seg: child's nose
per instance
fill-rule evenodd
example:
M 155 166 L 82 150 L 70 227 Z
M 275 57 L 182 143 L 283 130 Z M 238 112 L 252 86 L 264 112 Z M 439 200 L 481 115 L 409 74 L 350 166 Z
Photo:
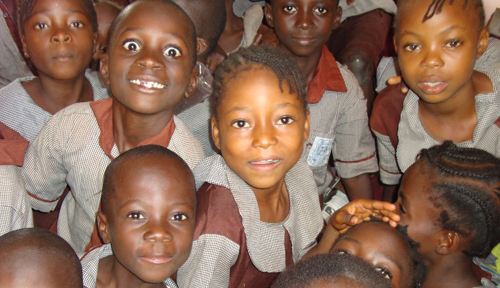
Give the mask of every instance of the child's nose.
M 54 34 L 51 39 L 53 43 L 68 42 L 70 41 L 71 37 L 64 29 L 58 29 Z
M 440 67 L 444 65 L 444 62 L 442 58 L 441 59 L 441 55 L 438 50 L 439 49 L 428 49 L 424 55 L 424 59 L 423 57 L 421 64 L 421 67 L 425 68 L 432 69 Z
M 158 242 L 162 242 L 166 241 L 167 242 L 172 241 L 172 235 L 170 231 L 168 223 L 163 223 L 163 221 L 161 222 L 151 223 L 148 225 L 148 229 L 147 231 L 144 235 L 145 240 L 147 241 Z
M 253 130 L 253 146 L 257 148 L 267 148 L 271 146 L 274 146 L 277 142 L 276 133 L 275 129 L 273 125 L 267 125 L 263 124 L 265 125 L 256 125 L 254 129 Z
M 163 53 L 156 53 L 153 51 L 149 50 L 146 48 L 144 48 L 140 56 L 136 61 L 136 65 L 146 67 L 144 68 L 153 69 L 164 69 L 165 67 L 163 63 L 164 57 Z
M 314 25 L 311 15 L 306 11 L 301 10 L 301 11 L 298 12 L 298 18 L 296 23 L 296 27 L 302 29 L 309 29 L 313 27 Z

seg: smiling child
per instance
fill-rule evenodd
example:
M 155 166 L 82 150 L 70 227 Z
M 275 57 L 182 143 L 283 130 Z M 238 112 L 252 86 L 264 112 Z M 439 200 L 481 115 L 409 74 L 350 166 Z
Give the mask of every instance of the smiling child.
M 99 101 L 74 105 L 54 115 L 28 150 L 22 172 L 34 208 L 43 211 L 52 211 L 66 184 L 71 187 L 71 192 L 63 202 L 57 225 L 57 232 L 71 244 L 77 252 L 82 252 L 90 241 L 101 196 L 102 177 L 108 164 L 121 153 L 138 146 L 155 144 L 166 147 L 175 152 L 192 168 L 204 157 L 203 148 L 180 119 L 173 115 L 175 106 L 182 97 L 188 96 L 195 86 L 196 34 L 192 23 L 184 11 L 170 1 L 145 0 L 135 2 L 123 10 L 112 25 L 108 51 L 101 59 L 101 72 L 104 82 L 110 86 L 113 97 Z
M 331 154 L 333 155 L 336 171 L 340 177 L 348 196 L 352 200 L 358 198 L 373 199 L 371 181 L 368 174 L 378 170 L 374 141 L 368 127 L 367 102 L 355 77 L 347 68 L 338 63 L 325 45 L 329 38 L 332 31 L 339 25 L 341 10 L 338 6 L 338 0 L 299 0 L 295 1 L 279 0 L 269 0 L 266 4 L 265 13 L 268 24 L 273 27 L 280 43 L 280 48 L 290 53 L 292 57 L 297 63 L 303 75 L 307 89 L 307 100 L 311 118 L 311 132 L 305 146 L 304 157 L 313 171 L 320 195 L 333 179 L 328 163 Z
M 381 171 L 381 179 L 385 184 L 392 185 L 398 184 L 402 175 L 414 162 L 419 151 L 449 140 L 461 147 L 473 147 L 482 149 L 500 156 L 500 130 L 499 126 L 500 108 L 499 96 L 500 90 L 500 65 L 495 64 L 475 66 L 477 58 L 483 54 L 488 45 L 488 32 L 484 25 L 484 15 L 481 0 L 439 1 L 423 0 L 425 1 L 406 0 L 399 2 L 394 41 L 403 78 L 411 90 L 406 96 L 388 99 L 375 105 L 371 125 L 377 140 Z M 389 188 L 385 199 L 391 199 Z
M 102 211 L 98 212 L 98 225 L 100 235 L 106 244 L 87 253 L 82 259 L 85 286 L 89 288 L 116 287 L 146 287 L 162 287 L 177 288 L 175 282 L 170 278 L 187 259 L 191 250 L 195 222 L 196 200 L 194 177 L 188 166 L 178 155 L 163 147 L 156 145 L 146 145 L 127 151 L 112 161 L 105 172 L 102 195 Z

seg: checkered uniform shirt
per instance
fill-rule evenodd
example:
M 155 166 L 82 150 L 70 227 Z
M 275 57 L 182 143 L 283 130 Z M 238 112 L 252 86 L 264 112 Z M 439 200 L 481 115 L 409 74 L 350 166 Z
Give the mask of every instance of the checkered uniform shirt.
M 99 142 L 101 131 L 94 113 L 89 103 L 77 103 L 66 108 L 55 114 L 49 121 L 28 149 L 22 171 L 22 175 L 26 184 L 26 189 L 31 195 L 30 200 L 33 208 L 45 212 L 53 210 L 66 185 L 70 185 L 71 191 L 63 201 L 59 215 L 57 226 L 57 232 L 62 237 L 78 252 L 83 252 L 91 237 L 100 200 L 104 172 L 111 160 L 105 153 Z M 191 169 L 204 158 L 203 148 L 199 142 L 191 133 L 180 119 L 174 116 L 175 130 L 167 148 L 175 152 L 188 164 Z M 110 152 L 113 157 L 118 157 L 119 151 L 115 144 Z

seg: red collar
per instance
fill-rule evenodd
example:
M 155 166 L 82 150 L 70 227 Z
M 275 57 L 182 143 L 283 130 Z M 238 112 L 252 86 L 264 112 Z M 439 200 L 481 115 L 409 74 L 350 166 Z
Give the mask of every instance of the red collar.
M 328 90 L 340 92 L 347 92 L 347 88 L 336 61 L 334 57 L 328 49 L 325 44 L 322 49 L 322 53 L 315 71 L 314 77 L 308 86 L 307 94 L 307 99 L 308 103 L 312 104 L 317 103 L 321 100 L 325 91 Z
M 99 138 L 99 144 L 107 156 L 112 160 L 115 158 L 111 155 L 111 151 L 115 143 L 114 141 L 112 109 L 113 99 L 111 97 L 106 99 L 95 101 L 90 103 L 90 106 L 94 113 L 99 127 L 101 131 Z M 156 135 L 138 144 L 138 146 L 153 144 L 159 145 L 167 148 L 175 129 L 175 124 L 172 116 L 172 118 L 162 130 Z
M 25 153 L 28 146 L 29 142 L 21 136 L 21 135 L 4 124 L 0 122 L 0 165 L 11 165 L 22 166 L 23 164 Z

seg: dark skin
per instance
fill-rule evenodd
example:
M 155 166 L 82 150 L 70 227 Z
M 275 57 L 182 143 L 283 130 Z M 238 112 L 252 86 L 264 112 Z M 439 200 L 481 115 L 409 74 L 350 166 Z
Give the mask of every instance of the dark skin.
M 219 39 L 218 44 L 223 50 L 227 53 L 232 51 L 238 47 L 241 41 L 244 32 L 243 19 L 234 14 L 233 8 L 233 4 L 234 0 L 225 0 L 226 10 L 226 24 L 224 30 Z
M 195 90 L 197 72 L 192 65 L 195 55 L 191 55 L 194 44 L 189 36 L 189 18 L 170 5 L 147 1 L 132 4 L 130 12 L 120 21 L 110 42 L 109 51 L 101 60 L 101 72 L 104 82 L 111 87 L 113 94 L 113 129 L 114 139 L 119 151 L 123 152 L 135 147 L 140 143 L 158 134 L 172 118 L 175 106 L 184 97 L 188 97 Z M 143 86 L 142 81 L 149 81 L 159 84 L 161 88 Z M 154 25 L 148 20 L 153 17 L 164 25 Z M 183 23 L 179 29 L 174 29 L 173 23 Z M 158 6 L 156 10 L 149 8 L 153 4 Z M 130 81 L 140 81 L 142 84 L 135 84 Z M 179 34 L 172 32 L 177 30 Z

